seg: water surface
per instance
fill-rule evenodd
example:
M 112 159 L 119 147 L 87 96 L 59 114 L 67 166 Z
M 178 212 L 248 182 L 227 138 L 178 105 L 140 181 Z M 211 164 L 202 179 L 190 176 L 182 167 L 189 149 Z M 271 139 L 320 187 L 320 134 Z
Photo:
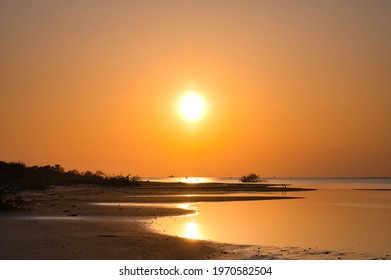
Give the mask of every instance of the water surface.
M 317 188 L 317 191 L 294 193 L 304 199 L 262 201 L 228 202 L 211 202 L 188 205 L 198 211 L 198 215 L 180 217 L 160 218 L 153 222 L 153 228 L 164 233 L 190 238 L 203 239 L 240 244 L 250 244 L 280 246 L 289 246 L 318 249 L 344 251 L 371 254 L 377 256 L 391 255 L 391 191 L 381 191 L 377 189 L 391 189 L 391 179 L 364 179 L 295 179 L 283 181 L 287 183 L 294 183 L 295 187 Z

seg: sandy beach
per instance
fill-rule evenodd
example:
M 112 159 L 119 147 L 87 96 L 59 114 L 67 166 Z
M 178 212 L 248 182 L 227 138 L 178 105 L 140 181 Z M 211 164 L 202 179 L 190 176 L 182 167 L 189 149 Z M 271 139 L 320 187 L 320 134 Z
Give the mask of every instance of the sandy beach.
M 0 259 L 6 260 L 35 259 L 101 259 L 139 259 L 143 260 L 156 259 L 371 259 L 368 255 L 345 252 L 324 251 L 307 248 L 290 247 L 243 245 L 228 244 L 202 240 L 195 240 L 161 234 L 150 229 L 149 224 L 158 217 L 190 214 L 193 210 L 162 206 L 161 203 L 179 203 L 220 201 L 292 199 L 296 197 L 295 192 L 305 190 L 291 187 L 284 189 L 279 186 L 267 186 L 260 184 L 239 185 L 215 184 L 204 184 L 160 183 L 144 182 L 134 187 L 67 186 L 52 187 L 47 191 L 26 193 L 25 196 L 35 201 L 31 210 L 0 212 L 0 219 L 2 226 L 0 233 Z M 235 195 L 238 191 L 258 193 L 261 195 Z M 263 193 L 271 193 L 267 196 L 262 196 Z M 285 195 L 280 196 L 282 189 Z M 201 193 L 203 196 L 193 196 Z

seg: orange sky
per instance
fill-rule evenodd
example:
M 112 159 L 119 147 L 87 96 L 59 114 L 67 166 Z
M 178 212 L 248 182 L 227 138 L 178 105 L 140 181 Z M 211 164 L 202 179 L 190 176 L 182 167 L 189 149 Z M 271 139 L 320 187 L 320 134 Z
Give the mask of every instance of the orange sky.
M 109 173 L 138 174 L 142 176 L 239 176 L 252 171 L 266 176 L 391 176 L 391 1 L 385 1 L 272 1 L 181 1 L 0 1 L 0 161 L 22 161 L 29 165 L 62 164 L 66 169 L 99 170 Z M 194 124 L 185 123 L 178 115 L 177 104 L 180 95 L 189 89 L 202 93 L 207 103 L 207 112 L 202 121 Z

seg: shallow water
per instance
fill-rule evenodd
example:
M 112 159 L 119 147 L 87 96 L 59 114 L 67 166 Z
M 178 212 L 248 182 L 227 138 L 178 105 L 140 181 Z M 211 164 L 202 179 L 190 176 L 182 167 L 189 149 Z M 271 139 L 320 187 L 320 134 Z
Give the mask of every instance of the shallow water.
M 297 196 L 306 197 L 302 199 L 234 202 L 215 202 L 199 203 L 188 206 L 197 209 L 198 215 L 179 217 L 162 218 L 156 219 L 151 226 L 157 231 L 189 238 L 202 239 L 240 244 L 250 244 L 280 246 L 294 246 L 306 248 L 367 253 L 378 257 L 391 255 L 391 191 L 379 191 L 374 189 L 391 189 L 391 182 L 387 179 L 378 180 L 368 179 L 359 180 L 355 179 L 341 182 L 331 180 L 327 181 L 308 181 L 303 184 L 294 184 L 295 187 L 317 188 L 317 191 L 293 193 Z
M 385 185 L 391 188 L 391 177 L 371 177 L 359 178 L 355 177 L 351 178 L 347 177 L 337 178 L 313 178 L 309 177 L 299 178 L 296 177 L 282 178 L 275 177 L 271 178 L 262 178 L 266 183 L 279 184 L 306 185 L 327 185 L 330 187 L 336 186 L 339 187 L 345 185 L 351 185 L 353 184 L 357 186 L 364 185 L 370 186 L 375 185 Z M 158 182 L 172 182 L 195 183 L 231 183 L 236 184 L 240 182 L 238 177 L 144 177 L 141 179 L 145 181 Z

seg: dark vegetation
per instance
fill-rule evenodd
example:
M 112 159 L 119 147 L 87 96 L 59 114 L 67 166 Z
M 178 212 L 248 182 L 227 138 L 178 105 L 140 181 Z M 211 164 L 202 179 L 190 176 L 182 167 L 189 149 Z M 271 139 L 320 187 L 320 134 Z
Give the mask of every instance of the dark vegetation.
M 240 181 L 243 182 L 261 182 L 266 180 L 261 179 L 260 175 L 254 174 L 256 173 L 250 173 L 247 175 L 245 175 L 240 178 Z
M 6 162 L 0 161 L 0 209 L 24 208 L 28 208 L 29 202 L 23 199 L 22 191 L 29 191 L 45 190 L 49 187 L 55 185 L 64 185 L 89 184 L 111 186 L 129 186 L 139 183 L 141 180 L 139 176 L 133 176 L 129 175 L 125 176 L 121 175 L 106 176 L 103 172 L 99 171 L 95 172 L 88 171 L 84 172 L 80 172 L 76 170 L 65 171 L 60 165 L 35 166 L 29 167 L 20 162 Z
M 26 198 L 23 198 L 22 193 L 21 195 L 21 190 L 17 188 L 8 186 L 0 186 L 0 210 L 3 209 L 3 210 L 12 209 L 19 209 L 26 208 L 28 209 L 32 207 L 33 201 L 34 200 L 26 200 Z

